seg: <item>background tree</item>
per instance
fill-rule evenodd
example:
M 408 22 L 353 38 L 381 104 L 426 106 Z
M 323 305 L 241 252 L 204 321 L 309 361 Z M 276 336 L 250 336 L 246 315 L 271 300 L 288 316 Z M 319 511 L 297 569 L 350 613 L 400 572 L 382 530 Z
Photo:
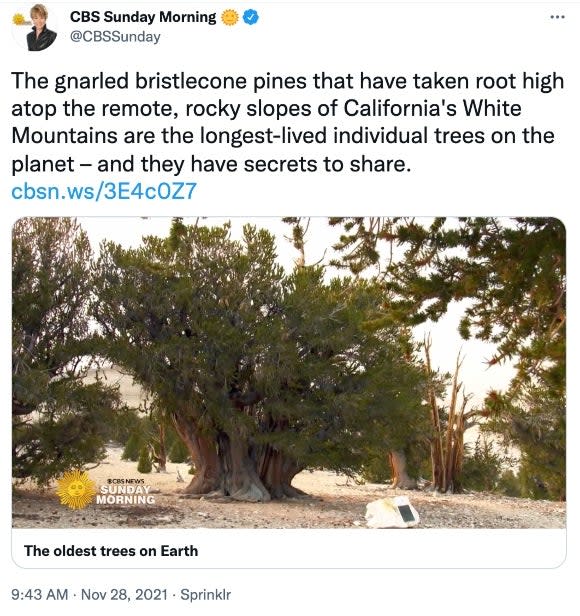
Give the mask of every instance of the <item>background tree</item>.
M 171 463 L 184 463 L 189 461 L 189 452 L 184 442 L 176 434 L 175 438 L 171 439 L 171 444 L 168 451 L 168 457 Z
M 124 444 L 122 459 L 134 461 L 138 460 L 141 449 L 145 446 L 148 450 L 153 466 L 157 472 L 167 472 L 167 460 L 183 462 L 187 457 L 187 449 L 180 460 L 172 459 L 169 453 L 176 441 L 181 442 L 172 425 L 170 416 L 156 399 L 145 400 L 138 408 L 134 410 L 135 418 L 131 431 L 125 434 L 125 438 L 119 442 Z M 176 449 L 175 458 L 179 456 Z
M 432 368 L 431 353 L 431 336 L 425 336 L 423 344 L 425 359 L 424 363 L 427 376 L 427 393 L 432 427 L 431 450 L 432 488 L 442 492 L 461 492 L 463 489 L 465 453 L 466 448 L 464 441 L 465 432 L 479 424 L 479 419 L 487 413 L 476 407 L 467 408 L 472 396 L 465 393 L 463 385 L 459 380 L 460 369 L 464 358 L 458 353 L 449 389 L 448 404 L 443 408 L 438 404 L 441 397 L 441 376 Z M 476 453 L 481 451 L 477 446 Z M 461 403 L 459 398 L 461 393 Z
M 335 247 L 342 255 L 336 264 L 359 272 L 372 265 L 382 264 L 380 275 L 390 296 L 390 309 L 402 322 L 412 325 L 441 318 L 451 302 L 468 300 L 459 330 L 464 338 L 474 337 L 495 343 L 497 350 L 488 363 L 493 365 L 509 359 L 514 361 L 518 373 L 503 396 L 494 391 L 487 402 L 487 412 L 496 417 L 492 427 L 508 441 L 517 444 L 523 451 L 523 464 L 529 459 L 543 459 L 546 466 L 562 474 L 564 467 L 565 429 L 565 340 L 566 304 L 565 229 L 561 222 L 552 218 L 523 218 L 503 219 L 489 218 L 460 218 L 450 222 L 441 217 L 424 223 L 415 219 L 379 218 L 332 219 L 331 224 L 342 226 L 344 231 Z M 554 403 L 543 407 L 538 403 L 547 397 Z M 561 489 L 555 486 L 551 493 L 563 495 Z M 532 393 L 537 402 L 529 400 Z M 535 470 L 536 480 L 542 481 Z
M 141 425 L 142 437 L 144 442 L 148 448 L 151 461 L 156 472 L 166 472 L 170 436 L 172 431 L 171 416 L 155 396 L 150 399 L 146 399 L 139 410 L 146 413 Z
M 67 470 L 104 458 L 104 442 L 111 434 L 115 412 L 121 409 L 117 393 L 98 380 L 91 384 L 85 382 L 91 352 L 88 303 L 92 288 L 90 273 L 91 250 L 87 236 L 74 219 L 52 218 L 23 218 L 16 222 L 13 229 L 12 260 L 12 294 L 13 300 L 12 323 L 12 370 L 13 476 L 20 478 L 31 477 L 43 484 Z
M 357 474 L 374 459 L 380 458 L 386 464 L 386 452 L 389 447 L 406 448 L 424 429 L 421 398 L 424 377 L 414 357 L 412 346 L 406 332 L 397 326 L 386 327 L 381 308 L 381 289 L 372 282 L 343 278 L 324 283 L 322 267 L 298 267 L 289 278 L 283 303 L 281 333 L 275 338 L 281 343 L 270 347 L 277 356 L 266 362 L 267 366 L 277 365 L 274 391 L 266 396 L 266 407 L 270 415 L 285 418 L 291 429 L 279 435 L 279 446 L 291 451 L 302 467 L 321 467 L 352 475 Z
M 399 421 L 391 422 L 387 431 L 378 430 L 376 425 L 369 431 L 375 436 L 374 445 L 365 447 L 365 460 L 356 459 L 364 479 L 376 482 L 384 482 L 390 478 L 392 487 L 411 489 L 415 488 L 427 449 L 426 444 L 429 440 L 426 428 L 428 424 L 420 414 L 421 402 L 416 399 L 407 401 L 406 416 L 399 416 Z M 365 306 L 363 319 L 370 319 L 365 327 L 374 331 L 390 332 L 389 340 L 385 341 L 388 347 L 398 349 L 399 353 L 398 358 L 389 358 L 389 367 L 383 366 L 379 369 L 378 383 L 394 383 L 398 378 L 394 375 L 394 381 L 389 380 L 390 369 L 402 366 L 397 359 L 404 358 L 407 375 L 412 365 L 415 370 L 418 366 L 414 355 L 418 349 L 413 347 L 410 330 L 401 323 L 396 323 L 385 304 L 384 290 L 381 285 L 371 284 L 358 278 L 363 268 L 352 267 L 351 271 L 355 274 L 356 278 L 348 283 L 351 288 L 363 287 L 372 288 L 374 294 L 371 306 Z M 310 223 L 310 218 L 287 217 L 282 220 L 291 226 L 292 231 L 291 236 L 287 238 L 298 252 L 297 266 L 303 266 L 306 259 L 306 238 Z M 380 422 L 389 424 L 388 415 L 384 410 Z M 385 406 L 393 407 L 388 395 L 384 395 Z M 404 386 L 396 395 L 400 403 L 403 398 Z M 394 441 L 398 442 L 399 450 L 385 449 L 393 445 Z M 375 223 L 371 222 L 373 232 L 376 231 Z M 403 435 L 396 439 L 396 434 Z
M 146 474 L 152 472 L 152 464 L 149 447 L 143 446 L 141 449 L 138 461 L 137 472 Z
M 485 434 L 480 434 L 474 443 L 466 446 L 466 454 L 461 471 L 461 484 L 464 489 L 476 491 L 501 492 L 505 490 L 504 486 L 511 474 L 515 486 L 515 478 L 512 471 L 507 467 L 514 462 L 509 459 L 507 455 L 500 452 L 491 440 L 487 438 Z M 516 496 L 522 495 L 518 490 L 507 495 Z
M 561 367 L 564 360 L 566 279 L 565 274 L 565 229 L 561 222 L 552 218 L 528 218 L 502 219 L 489 218 L 459 218 L 448 224 L 445 218 L 436 218 L 425 225 L 413 219 L 330 219 L 331 225 L 343 224 L 345 231 L 334 248 L 343 254 L 337 265 L 360 271 L 383 260 L 381 243 L 387 241 L 383 251 L 387 256 L 382 270 L 387 290 L 393 293 L 392 306 L 402 321 L 415 325 L 428 320 L 436 321 L 443 315 L 452 301 L 470 300 L 459 329 L 464 339 L 472 336 L 495 343 L 498 351 L 489 364 L 498 363 L 507 358 L 517 358 L 518 382 L 524 382 L 544 371 L 550 374 L 553 386 L 561 387 L 563 376 Z
M 502 434 L 505 444 L 517 447 L 521 455 L 518 474 L 519 486 L 522 496 L 530 498 L 566 500 L 566 475 L 565 471 L 566 451 L 566 410 L 565 391 L 548 382 L 541 376 L 523 384 L 515 392 L 511 390 L 504 394 L 491 391 L 486 400 L 485 409 L 489 416 L 489 422 L 484 426 L 487 431 Z
M 132 433 L 130 433 L 126 442 L 125 442 L 123 451 L 121 457 L 122 460 L 135 461 L 139 460 L 139 454 L 143 445 L 144 432 L 141 426 L 137 425 Z

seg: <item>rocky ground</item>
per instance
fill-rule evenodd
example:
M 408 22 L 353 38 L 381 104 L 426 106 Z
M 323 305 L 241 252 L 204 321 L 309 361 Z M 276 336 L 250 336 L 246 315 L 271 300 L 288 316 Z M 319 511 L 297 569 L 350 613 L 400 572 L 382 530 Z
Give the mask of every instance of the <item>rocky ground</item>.
M 89 472 L 89 476 L 98 486 L 113 478 L 143 478 L 154 493 L 155 503 L 147 505 L 109 505 L 92 503 L 80 510 L 74 510 L 60 504 L 54 485 L 41 491 L 32 485 L 15 486 L 13 494 L 13 527 L 18 528 L 121 528 L 126 527 L 185 528 L 366 528 L 365 504 L 377 499 L 399 495 L 407 496 L 421 517 L 420 528 L 564 528 L 566 524 L 566 503 L 512 498 L 480 493 L 474 494 L 446 495 L 415 491 L 393 490 L 378 484 L 359 485 L 343 476 L 324 471 L 304 472 L 296 477 L 293 484 L 310 495 L 306 498 L 260 503 L 243 503 L 224 498 L 182 498 L 178 491 L 186 484 L 177 482 L 177 470 L 189 482 L 188 465 L 169 463 L 167 473 L 139 474 L 135 463 L 120 460 L 121 449 L 112 448 L 105 463 Z

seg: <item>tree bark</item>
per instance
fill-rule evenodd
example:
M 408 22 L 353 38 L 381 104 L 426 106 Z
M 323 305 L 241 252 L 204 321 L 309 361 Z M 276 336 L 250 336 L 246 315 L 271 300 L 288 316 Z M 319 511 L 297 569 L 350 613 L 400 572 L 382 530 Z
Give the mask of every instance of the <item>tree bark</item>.
M 287 497 L 294 498 L 305 496 L 305 493 L 291 485 L 292 480 L 296 474 L 302 470 L 294 460 L 270 445 L 265 445 L 252 449 L 247 437 L 240 432 L 228 433 L 221 431 L 215 437 L 198 434 L 195 417 L 175 414 L 173 419 L 177 432 L 185 443 L 196 470 L 194 477 L 181 493 L 192 495 L 200 495 L 216 492 L 237 500 L 253 502 L 266 502 L 270 500 Z
M 230 496 L 234 499 L 253 502 L 266 502 L 271 500 L 270 493 L 262 482 L 257 472 L 254 461 L 249 457 L 249 446 L 247 442 L 240 434 L 232 438 L 224 432 L 220 432 L 218 436 L 218 450 L 221 463 L 223 493 Z
M 439 413 L 435 391 L 432 380 L 434 373 L 432 369 L 430 353 L 431 343 L 431 335 L 424 337 L 425 363 L 425 369 L 428 382 L 428 398 L 433 430 L 433 434 L 431 442 L 432 488 L 439 491 L 446 483 L 444 457 L 444 447 Z
M 483 412 L 476 409 L 466 412 L 466 408 L 471 396 L 464 393 L 461 408 L 457 410 L 458 395 L 463 386 L 459 383 L 459 373 L 463 360 L 459 352 L 456 360 L 456 364 L 451 387 L 451 396 L 446 420 L 447 428 L 444 435 L 439 418 L 436 398 L 432 380 L 433 374 L 430 357 L 431 340 L 429 335 L 424 340 L 426 374 L 428 378 L 428 395 L 433 427 L 433 436 L 431 440 L 432 484 L 432 489 L 443 492 L 462 492 L 461 475 L 463 465 L 464 449 L 464 433 L 466 429 L 466 421 Z
M 158 425 L 158 438 L 159 444 L 157 448 L 154 448 L 154 455 L 157 462 L 157 472 L 166 472 L 167 457 L 166 444 L 166 440 L 165 425 L 161 419 Z
M 393 479 L 390 488 L 411 489 L 417 489 L 417 482 L 408 475 L 407 471 L 406 456 L 402 451 L 390 451 L 388 454 L 392 471 Z
M 175 414 L 173 418 L 177 432 L 186 445 L 196 471 L 190 483 L 181 491 L 185 494 L 205 494 L 222 489 L 221 474 L 221 467 L 214 439 L 196 433 L 194 421 Z
M 273 499 L 280 499 L 285 497 L 292 498 L 300 498 L 307 494 L 291 485 L 294 476 L 302 470 L 295 461 L 278 450 L 268 445 L 262 448 L 258 456 L 258 469 L 261 480 Z

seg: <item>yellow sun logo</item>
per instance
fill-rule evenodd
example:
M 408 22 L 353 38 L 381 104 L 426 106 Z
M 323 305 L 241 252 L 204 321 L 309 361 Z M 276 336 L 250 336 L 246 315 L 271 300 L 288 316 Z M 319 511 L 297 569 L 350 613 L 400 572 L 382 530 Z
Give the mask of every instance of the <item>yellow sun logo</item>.
M 22 14 L 18 13 L 14 14 L 14 15 L 12 20 L 15 25 L 26 25 L 27 23 L 25 18 Z
M 73 509 L 81 509 L 88 505 L 96 493 L 96 486 L 85 471 L 76 470 L 65 473 L 62 478 L 58 481 L 58 486 L 56 492 L 60 499 L 61 504 L 69 507 Z
M 227 26 L 232 26 L 236 24 L 239 18 L 238 13 L 232 9 L 228 9 L 222 12 L 221 18 L 223 23 Z

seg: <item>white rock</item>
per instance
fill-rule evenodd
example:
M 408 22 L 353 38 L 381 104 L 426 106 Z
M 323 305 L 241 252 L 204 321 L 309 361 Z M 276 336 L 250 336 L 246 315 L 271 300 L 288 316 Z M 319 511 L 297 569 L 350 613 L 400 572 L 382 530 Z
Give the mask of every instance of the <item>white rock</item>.
M 396 496 L 398 497 L 380 499 L 367 504 L 365 517 L 369 528 L 410 528 L 418 525 L 420 521 L 419 515 L 416 509 L 410 504 L 409 499 L 405 496 Z

